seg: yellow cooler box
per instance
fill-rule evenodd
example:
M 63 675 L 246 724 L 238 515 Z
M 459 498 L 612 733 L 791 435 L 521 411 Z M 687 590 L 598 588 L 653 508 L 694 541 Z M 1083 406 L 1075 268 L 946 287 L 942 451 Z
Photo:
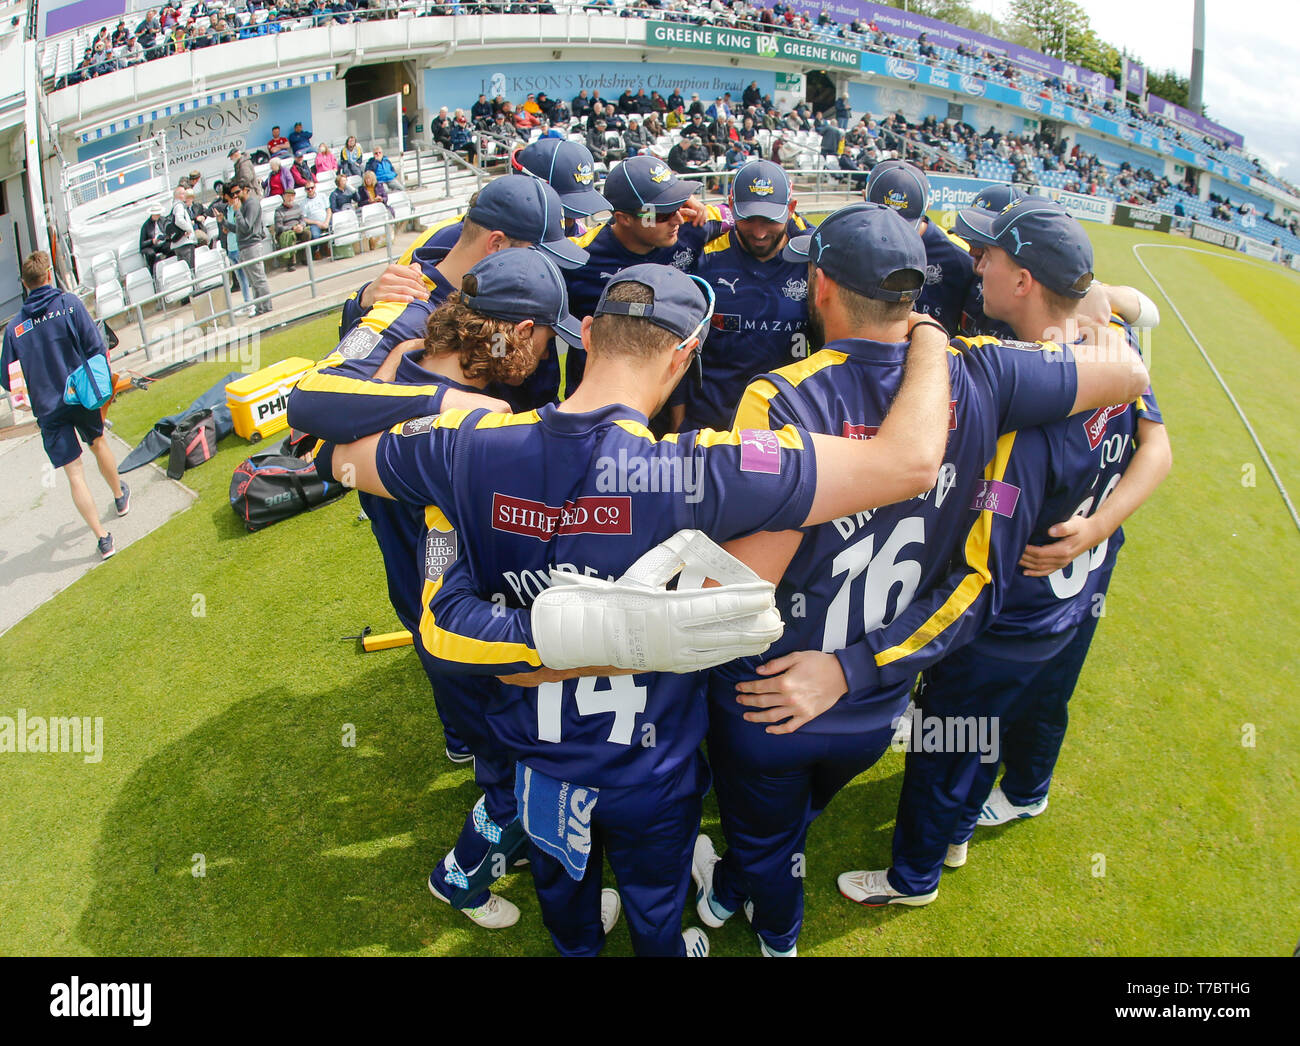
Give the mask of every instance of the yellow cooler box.
M 302 358 L 289 358 L 231 382 L 226 387 L 227 401 L 232 413 L 235 433 L 254 443 L 287 428 L 287 397 L 302 374 L 316 365 L 312 361 Z

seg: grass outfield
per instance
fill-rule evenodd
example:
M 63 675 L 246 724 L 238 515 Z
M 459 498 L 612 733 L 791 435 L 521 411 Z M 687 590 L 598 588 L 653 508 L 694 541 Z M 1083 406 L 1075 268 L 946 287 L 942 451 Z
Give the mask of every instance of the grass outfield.
M 226 500 L 230 473 L 249 447 L 232 436 L 212 462 L 186 475 L 198 503 L 57 596 L 0 639 L 0 714 L 104 716 L 104 760 L 91 766 L 75 755 L 0 755 L 0 952 L 7 954 L 553 954 L 526 872 L 502 882 L 524 917 L 512 931 L 484 932 L 427 895 L 425 876 L 454 840 L 476 792 L 469 771 L 447 762 L 426 681 L 410 649 L 359 656 L 340 636 L 394 627 L 376 547 L 353 496 L 255 535 L 244 534 Z M 1089 225 L 1104 278 L 1145 288 L 1162 308 L 1152 370 L 1176 454 L 1173 474 L 1130 526 L 1104 619 L 1072 705 L 1074 719 L 1045 817 L 976 834 L 966 868 L 945 873 L 939 899 L 927 908 L 866 910 L 839 898 L 834 881 L 840 870 L 886 866 L 903 756 L 891 753 L 843 792 L 810 832 L 804 955 L 1290 954 L 1300 933 L 1300 704 L 1295 700 L 1300 538 L 1239 419 L 1165 301 L 1141 272 L 1130 246 L 1143 241 L 1209 250 L 1208 254 L 1146 248 L 1142 255 L 1212 355 L 1294 496 L 1300 495 L 1294 389 L 1300 386 L 1300 338 L 1293 323 L 1300 276 L 1159 234 Z M 180 408 L 229 368 L 216 364 L 192 367 L 114 406 L 115 431 L 133 443 L 157 417 Z M 264 339 L 263 360 L 329 351 L 333 321 L 320 319 Z M 757 942 L 741 917 L 709 935 L 715 954 L 757 955 Z M 619 924 L 607 952 L 630 954 L 626 927 Z M 708 798 L 704 826 L 720 842 L 715 802 Z M 356 748 L 341 745 L 345 724 L 356 725 Z M 201 853 L 207 875 L 191 874 Z

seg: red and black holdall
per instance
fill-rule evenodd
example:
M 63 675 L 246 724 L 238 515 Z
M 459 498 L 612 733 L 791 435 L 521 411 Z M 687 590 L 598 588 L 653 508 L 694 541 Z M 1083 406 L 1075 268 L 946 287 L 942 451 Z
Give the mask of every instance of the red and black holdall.
M 239 464 L 232 475 L 230 497 L 232 507 L 248 531 L 252 532 L 334 500 L 348 492 L 348 488 L 334 480 L 325 480 L 319 475 L 314 462 L 284 453 L 271 452 L 252 456 Z

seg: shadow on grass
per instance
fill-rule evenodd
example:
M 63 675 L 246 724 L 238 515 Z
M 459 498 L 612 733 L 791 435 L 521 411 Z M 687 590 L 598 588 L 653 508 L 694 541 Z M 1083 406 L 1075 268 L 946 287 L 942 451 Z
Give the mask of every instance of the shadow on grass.
M 77 935 L 94 953 L 117 955 L 335 954 L 357 950 L 410 953 L 425 950 L 466 954 L 519 952 L 524 938 L 486 933 L 429 896 L 424 882 L 430 868 L 452 845 L 478 792 L 470 771 L 447 763 L 427 681 L 407 662 L 393 662 L 366 673 L 344 692 L 270 689 L 236 705 L 152 757 L 130 778 L 106 819 L 93 862 L 95 883 Z M 504 879 L 505 892 L 526 909 L 536 909 L 527 875 Z M 356 725 L 356 747 L 343 746 L 344 723 Z M 206 865 L 204 877 L 192 874 L 199 853 Z M 248 650 L 250 672 L 256 671 L 255 650 Z

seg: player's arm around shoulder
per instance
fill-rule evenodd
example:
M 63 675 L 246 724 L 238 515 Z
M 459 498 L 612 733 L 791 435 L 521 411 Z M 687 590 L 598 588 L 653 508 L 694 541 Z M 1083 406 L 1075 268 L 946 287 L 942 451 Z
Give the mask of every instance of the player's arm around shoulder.
M 813 433 L 811 438 L 816 452 L 818 482 L 812 508 L 804 525 L 816 524 L 919 495 L 935 484 L 947 444 L 950 391 L 947 332 L 934 321 L 914 313 L 910 320 L 910 345 L 903 383 L 875 438 L 864 441 Z

